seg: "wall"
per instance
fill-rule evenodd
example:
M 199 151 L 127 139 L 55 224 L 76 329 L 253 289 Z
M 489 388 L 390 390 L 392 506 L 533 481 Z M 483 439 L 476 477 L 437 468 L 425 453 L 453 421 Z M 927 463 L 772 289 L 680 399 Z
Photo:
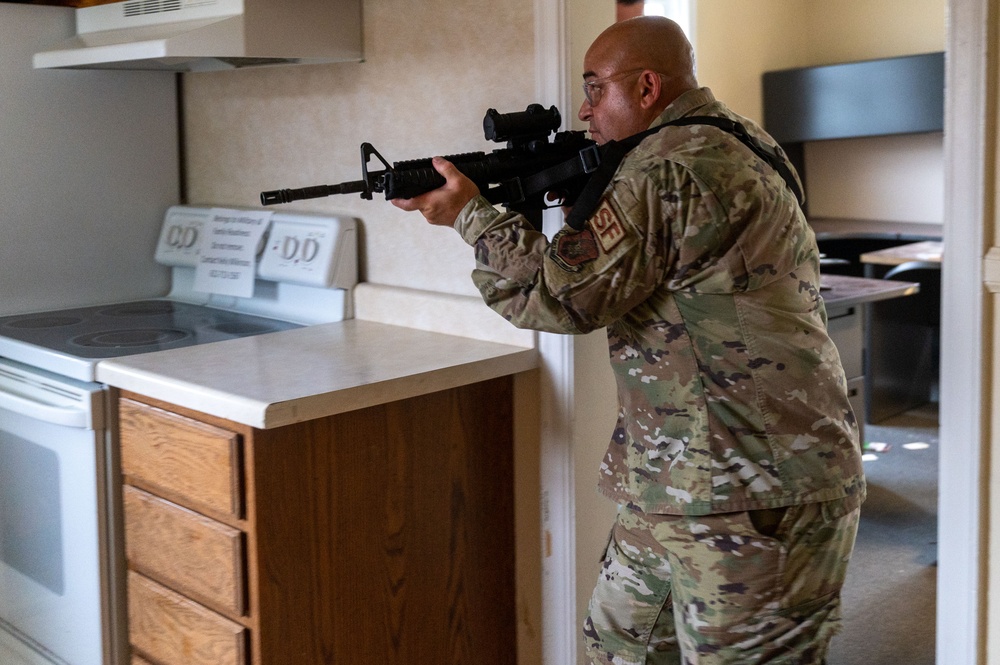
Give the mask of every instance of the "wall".
M 480 0 L 467 2 L 386 0 L 364 4 L 364 63 L 272 68 L 184 75 L 189 200 L 194 203 L 257 206 L 259 191 L 361 179 L 359 144 L 370 141 L 389 162 L 501 147 L 483 140 L 482 121 L 488 107 L 504 112 L 524 109 L 533 99 L 534 46 L 531 0 L 496 3 Z M 429 228 L 419 215 L 402 213 L 378 196 L 371 202 L 351 195 L 293 203 L 287 209 L 351 214 L 361 219 L 363 227 L 361 257 L 363 281 L 455 294 L 477 295 L 468 276 L 475 264 L 467 246 L 452 229 Z
M 881 0 L 877 2 L 862 2 L 858 0 L 829 0 L 821 3 L 807 2 L 805 30 L 800 28 L 802 34 L 808 35 L 808 60 L 796 66 L 833 64 L 838 62 L 871 59 L 945 50 L 947 3 L 941 0 Z
M 166 206 L 177 202 L 179 187 L 175 79 L 167 73 L 32 70 L 32 53 L 71 36 L 74 28 L 72 9 L 0 3 L 0 186 L 0 315 L 118 301 L 165 294 L 168 271 L 152 262 L 155 243 Z
M 702 85 L 707 85 L 736 111 L 756 120 L 762 119 L 761 74 L 770 70 L 829 64 L 944 50 L 946 30 L 946 4 L 944 0 L 881 0 L 877 3 L 858 0 L 837 0 L 819 3 L 808 0 L 695 0 L 694 36 L 699 80 Z
M 798 66 L 808 59 L 809 35 L 803 33 L 801 26 L 806 22 L 810 3 L 806 0 L 712 0 L 700 2 L 696 0 L 694 24 L 697 72 L 700 84 L 710 87 L 714 94 L 737 112 L 759 122 L 762 116 L 761 74 L 766 71 Z
M 697 4 L 696 35 L 700 81 L 739 112 L 758 121 L 762 119 L 760 75 L 769 70 L 863 60 L 945 50 L 946 4 L 943 0 L 889 0 L 873 3 L 851 0 L 817 3 L 806 0 L 714 0 Z M 807 143 L 806 148 L 806 171 L 810 216 L 817 217 L 934 223 L 942 224 L 944 214 L 943 135 L 930 134 Z M 733 67 L 733 53 L 739 53 L 739 67 Z

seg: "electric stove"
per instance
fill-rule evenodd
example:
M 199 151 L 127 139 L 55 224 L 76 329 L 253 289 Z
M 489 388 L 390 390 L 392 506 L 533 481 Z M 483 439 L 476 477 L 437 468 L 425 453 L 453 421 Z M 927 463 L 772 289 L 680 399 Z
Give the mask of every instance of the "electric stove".
M 356 221 L 352 218 L 183 206 L 174 206 L 167 210 L 154 259 L 172 269 L 170 293 L 148 299 L 0 317 L 0 356 L 78 380 L 93 382 L 96 364 L 101 360 L 275 332 L 307 325 L 340 321 L 351 316 L 350 291 L 357 279 Z M 231 233 L 236 240 L 253 241 L 252 256 L 245 261 L 226 258 L 224 253 L 236 247 L 223 232 Z M 240 214 L 255 223 L 259 236 L 232 230 L 218 219 Z M 238 273 L 228 270 L 228 263 L 238 264 L 246 271 L 243 295 L 234 295 L 226 280 Z M 208 274 L 223 275 L 222 281 L 200 281 Z M 221 247 L 221 258 L 210 250 Z

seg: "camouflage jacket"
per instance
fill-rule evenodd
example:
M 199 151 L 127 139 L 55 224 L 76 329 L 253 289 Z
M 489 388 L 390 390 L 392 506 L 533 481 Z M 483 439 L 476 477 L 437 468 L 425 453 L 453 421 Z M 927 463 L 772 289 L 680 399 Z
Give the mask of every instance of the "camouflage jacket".
M 856 420 L 847 398 L 846 381 L 837 350 L 826 331 L 826 312 L 820 293 L 818 252 L 814 235 L 793 195 L 780 176 L 732 136 L 713 126 L 667 127 L 644 140 L 621 164 L 597 209 L 581 232 L 565 227 L 549 241 L 518 215 L 499 211 L 479 197 L 467 205 L 454 225 L 477 254 L 473 278 L 486 303 L 516 326 L 560 333 L 584 333 L 606 326 L 620 409 L 611 443 L 600 469 L 599 489 L 613 499 L 652 513 L 705 514 L 841 499 L 853 506 L 863 500 L 864 486 Z M 752 133 L 771 144 L 775 142 L 754 123 L 734 114 L 704 88 L 687 92 L 672 103 L 652 126 L 686 115 L 714 115 L 739 119 Z

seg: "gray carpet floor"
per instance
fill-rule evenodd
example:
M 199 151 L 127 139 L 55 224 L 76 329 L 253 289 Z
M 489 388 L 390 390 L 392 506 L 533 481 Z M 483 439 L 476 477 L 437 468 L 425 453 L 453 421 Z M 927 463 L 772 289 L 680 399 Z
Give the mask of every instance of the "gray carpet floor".
M 863 506 L 858 538 L 843 594 L 843 630 L 832 643 L 827 665 L 935 665 L 935 620 L 937 553 L 938 419 L 937 406 L 931 404 L 865 427 L 866 453 L 865 470 L 868 481 L 868 498 Z M 878 444 L 887 444 L 888 448 L 878 453 Z

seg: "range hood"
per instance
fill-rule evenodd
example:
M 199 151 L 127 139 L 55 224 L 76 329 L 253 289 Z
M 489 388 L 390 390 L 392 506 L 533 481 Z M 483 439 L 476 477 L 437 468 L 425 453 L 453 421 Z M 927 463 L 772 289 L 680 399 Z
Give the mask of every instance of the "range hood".
M 76 36 L 34 56 L 34 68 L 137 69 L 184 71 L 208 71 L 254 66 L 289 64 L 311 64 L 362 60 L 361 0 L 125 0 L 76 9 Z

